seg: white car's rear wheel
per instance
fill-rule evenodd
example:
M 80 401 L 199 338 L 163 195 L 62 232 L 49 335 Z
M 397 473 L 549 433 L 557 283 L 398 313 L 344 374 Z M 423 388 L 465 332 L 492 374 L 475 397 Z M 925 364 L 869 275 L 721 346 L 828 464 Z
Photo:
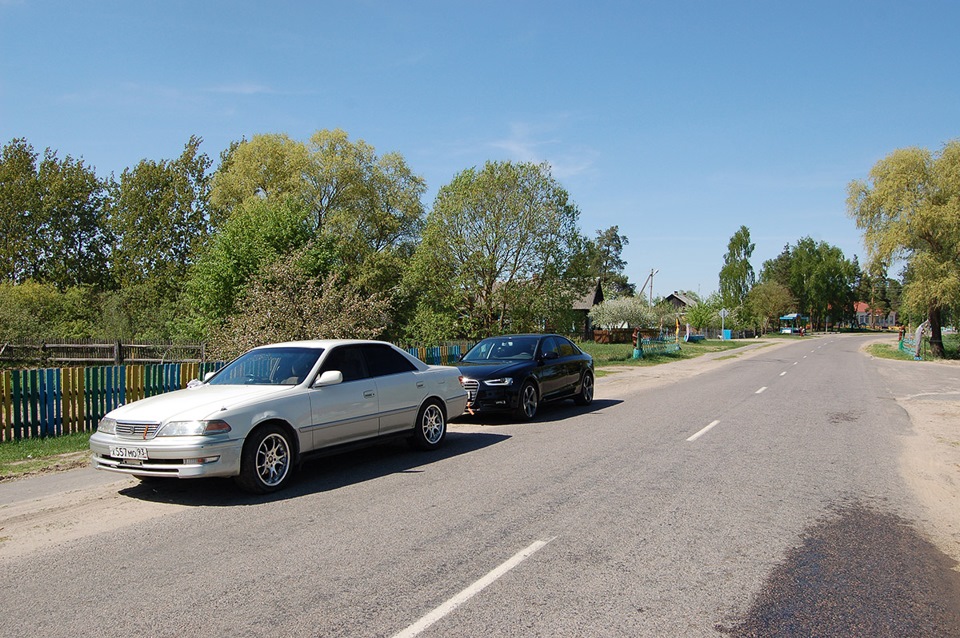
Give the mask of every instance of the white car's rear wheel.
M 439 447 L 446 435 L 446 415 L 440 403 L 432 400 L 422 406 L 418 414 L 413 437 L 413 442 L 416 447 L 426 450 L 431 450 Z

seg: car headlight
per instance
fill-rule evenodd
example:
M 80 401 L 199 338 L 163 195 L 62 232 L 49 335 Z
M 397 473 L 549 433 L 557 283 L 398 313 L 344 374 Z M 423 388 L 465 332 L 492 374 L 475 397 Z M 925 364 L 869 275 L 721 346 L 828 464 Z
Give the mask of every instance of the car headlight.
M 97 429 L 98 432 L 106 434 L 116 434 L 116 425 L 117 423 L 115 419 L 105 417 L 100 420 Z
M 163 426 L 157 434 L 156 437 L 167 436 L 195 436 L 219 434 L 231 431 L 231 427 L 225 421 L 219 420 L 197 420 L 193 421 L 172 421 Z
M 504 378 L 489 379 L 482 382 L 488 386 L 508 386 L 512 385 L 514 381 L 512 377 L 502 377 Z

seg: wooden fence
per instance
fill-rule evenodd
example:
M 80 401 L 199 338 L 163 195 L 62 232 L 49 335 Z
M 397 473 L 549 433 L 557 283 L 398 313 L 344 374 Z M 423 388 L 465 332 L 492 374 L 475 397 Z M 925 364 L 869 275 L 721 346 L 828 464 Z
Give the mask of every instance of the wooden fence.
M 222 362 L 185 362 L 164 364 L 53 368 L 0 371 L 0 442 L 94 431 L 99 421 L 106 413 L 119 406 L 133 401 L 186 387 L 187 383 L 223 366 Z M 455 363 L 466 349 L 466 343 L 434 347 L 409 347 L 406 351 L 428 364 L 447 365 Z
M 100 419 L 108 412 L 118 406 L 139 399 L 183 388 L 192 379 L 199 378 L 208 371 L 219 369 L 223 363 L 175 363 L 171 364 L 102 366 L 93 367 L 3 371 L 0 375 L 0 441 L 8 441 L 94 431 Z

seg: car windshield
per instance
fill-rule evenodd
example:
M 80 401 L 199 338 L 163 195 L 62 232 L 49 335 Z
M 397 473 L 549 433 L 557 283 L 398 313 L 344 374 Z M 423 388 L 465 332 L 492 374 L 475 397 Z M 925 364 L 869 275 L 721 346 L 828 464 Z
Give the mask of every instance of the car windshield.
M 247 352 L 223 368 L 217 375 L 210 379 L 208 383 L 212 385 L 296 385 L 304 381 L 323 351 L 319 348 L 287 347 L 257 349 Z
M 538 337 L 522 337 L 499 337 L 485 339 L 478 343 L 463 357 L 462 361 L 469 362 L 502 361 L 533 360 L 538 342 Z

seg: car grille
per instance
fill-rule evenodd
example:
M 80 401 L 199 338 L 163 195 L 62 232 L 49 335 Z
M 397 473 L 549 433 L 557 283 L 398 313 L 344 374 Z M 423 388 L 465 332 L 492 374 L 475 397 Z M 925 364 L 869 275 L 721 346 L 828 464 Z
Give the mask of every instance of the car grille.
M 461 383 L 463 387 L 468 393 L 468 402 L 472 402 L 476 400 L 477 394 L 479 387 L 479 383 L 477 380 L 469 379 L 463 379 Z
M 118 422 L 116 425 L 116 434 L 118 437 L 144 440 L 154 438 L 159 427 L 159 423 Z

